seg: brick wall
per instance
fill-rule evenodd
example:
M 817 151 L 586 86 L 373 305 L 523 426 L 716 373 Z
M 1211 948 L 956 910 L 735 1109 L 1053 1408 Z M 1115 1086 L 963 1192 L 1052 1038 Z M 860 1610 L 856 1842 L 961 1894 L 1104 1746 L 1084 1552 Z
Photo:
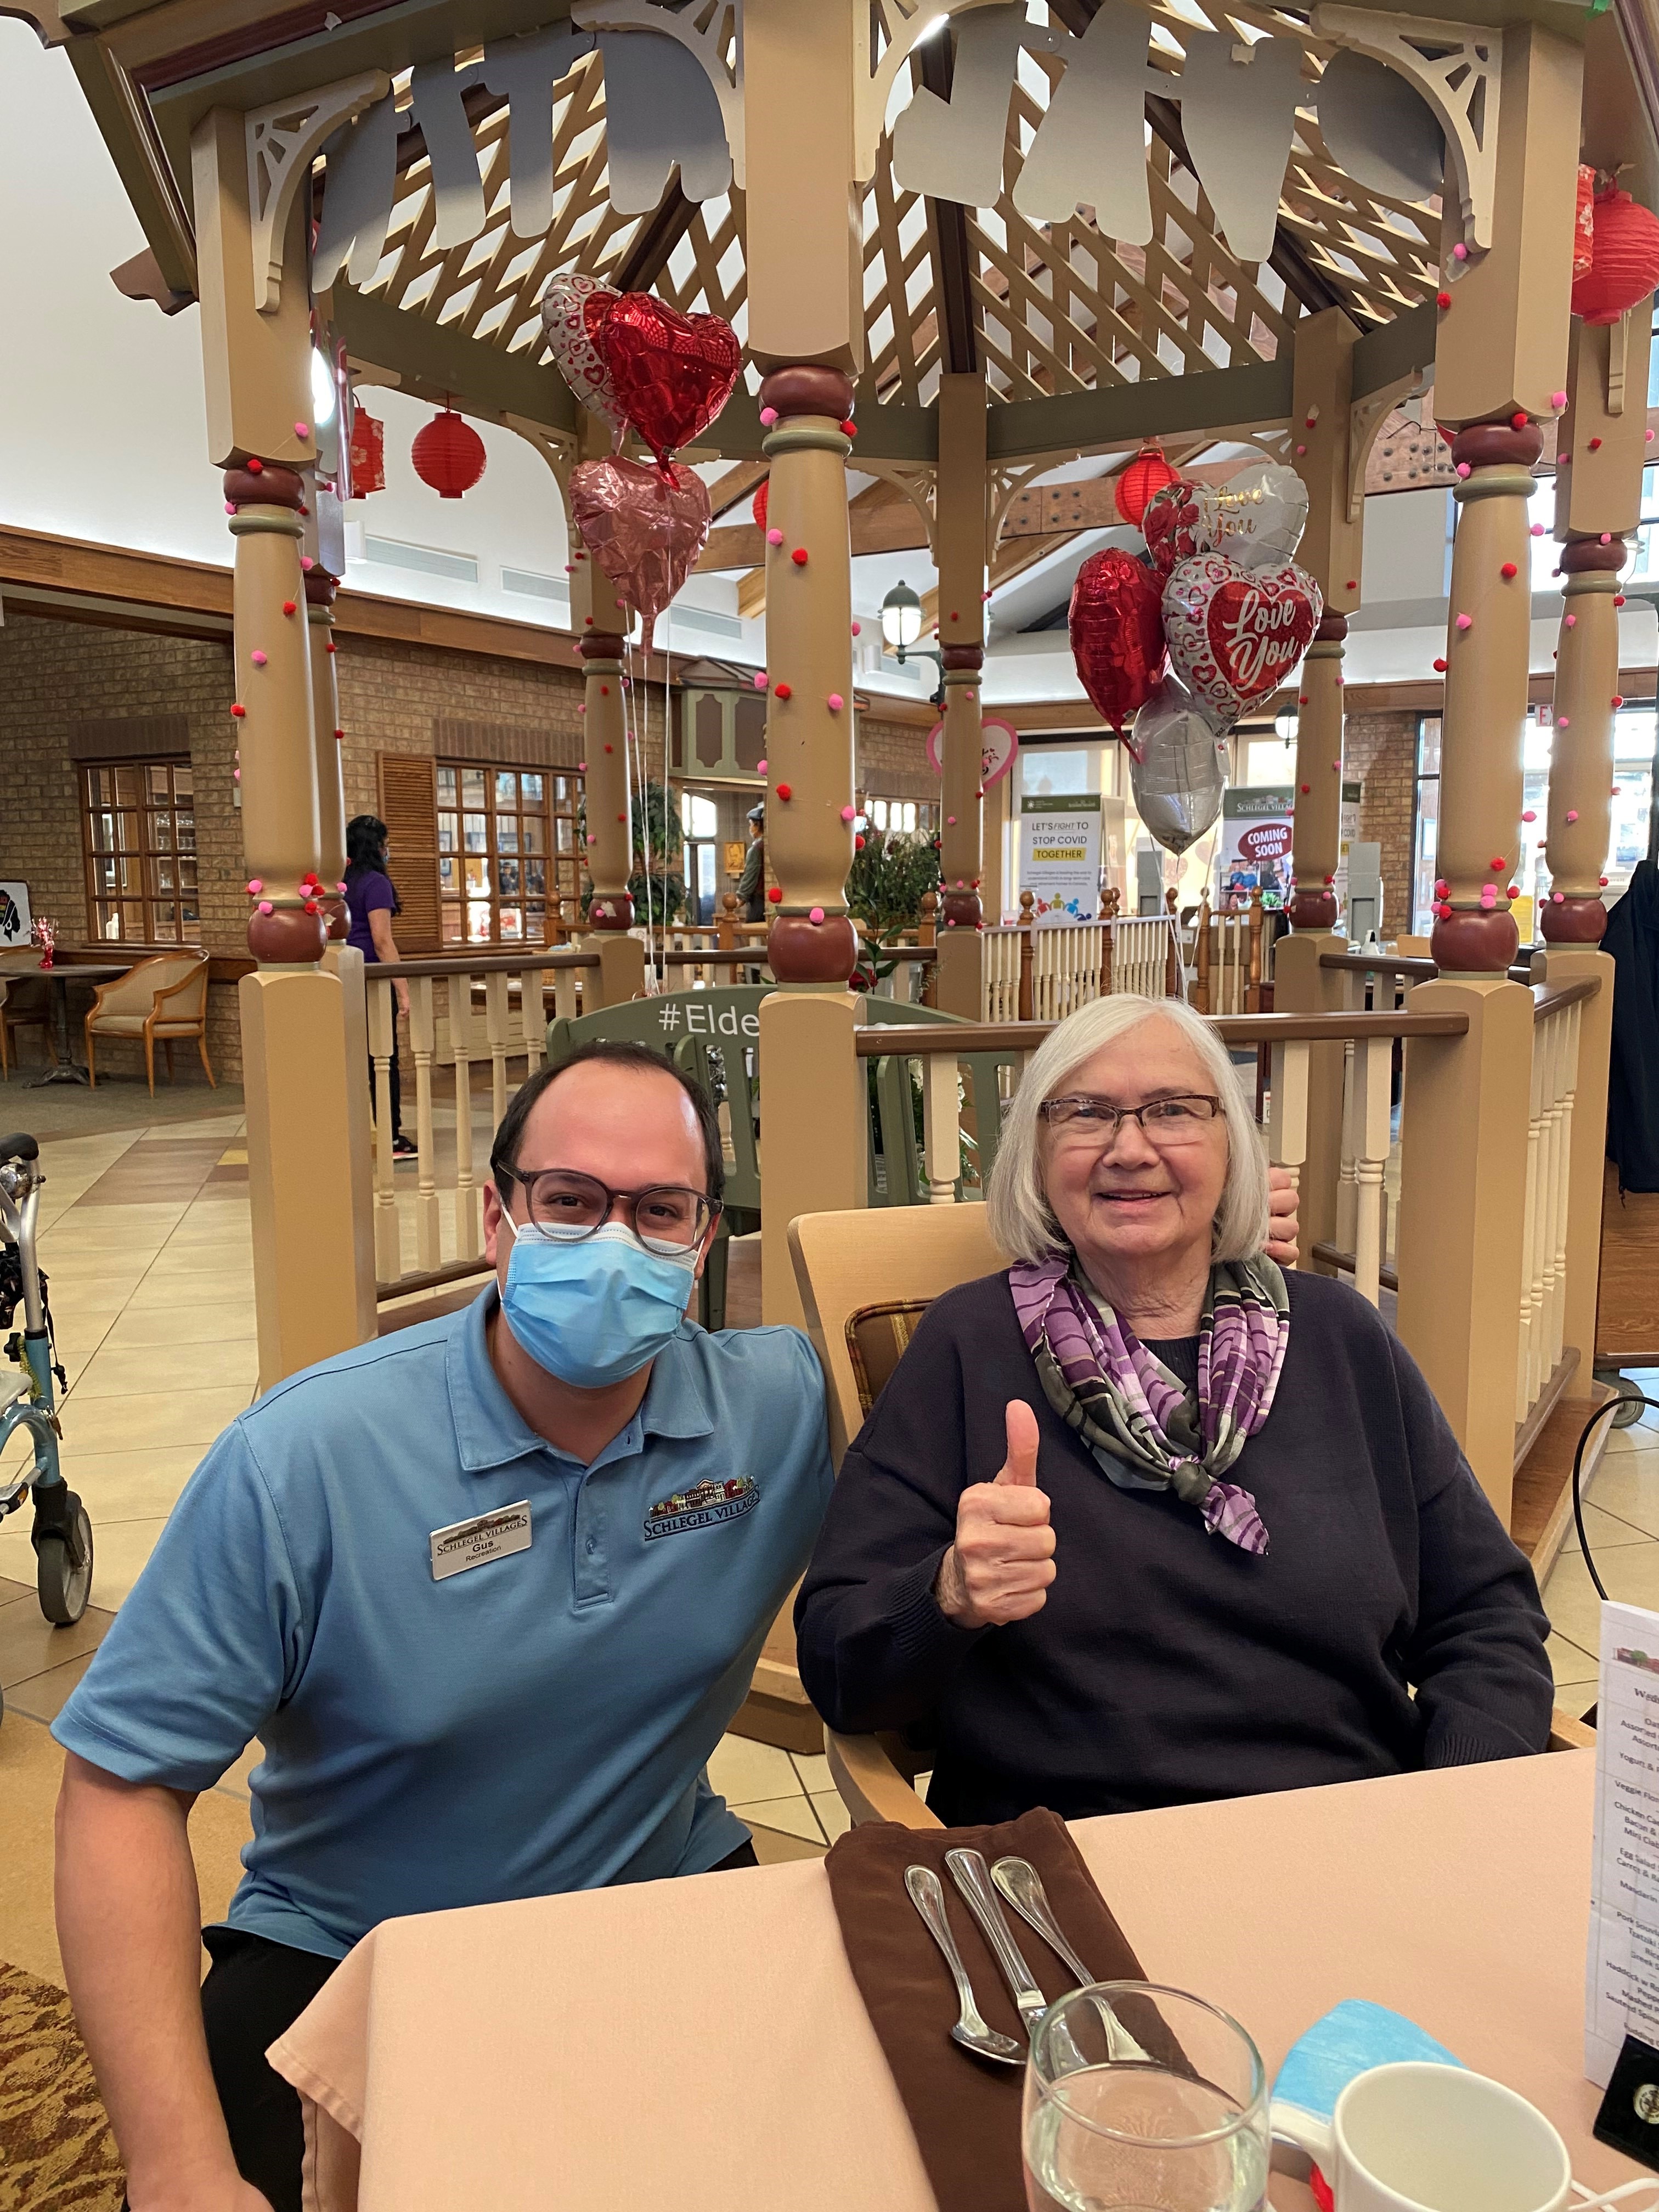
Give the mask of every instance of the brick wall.
M 1413 712 L 1348 716 L 1344 723 L 1345 777 L 1363 782 L 1358 834 L 1361 840 L 1380 843 L 1384 890 L 1384 930 L 1389 939 L 1409 931 L 1413 839 L 1418 715 Z
M 201 942 L 211 954 L 245 956 L 247 900 L 234 767 L 233 665 L 229 644 L 47 619 L 9 610 L 0 633 L 0 755 L 8 774 L 0 818 L 0 877 L 27 881 L 35 908 L 55 919 L 65 940 L 89 939 L 78 772 L 70 757 L 70 733 L 78 723 L 177 714 L 186 722 L 195 793 Z M 340 636 L 337 658 L 346 814 L 378 810 L 377 755 L 385 751 L 434 754 L 439 725 L 449 721 L 537 734 L 550 764 L 572 766 L 584 755 L 580 672 L 401 642 Z M 858 787 L 886 796 L 937 801 L 939 781 L 926 759 L 924 727 L 863 714 L 858 718 Z M 209 1049 L 217 1074 L 239 1082 L 241 1061 L 234 984 L 210 991 Z M 650 774 L 662 774 L 660 689 L 637 695 Z M 106 1054 L 112 1072 L 142 1064 L 137 1048 L 111 1042 Z

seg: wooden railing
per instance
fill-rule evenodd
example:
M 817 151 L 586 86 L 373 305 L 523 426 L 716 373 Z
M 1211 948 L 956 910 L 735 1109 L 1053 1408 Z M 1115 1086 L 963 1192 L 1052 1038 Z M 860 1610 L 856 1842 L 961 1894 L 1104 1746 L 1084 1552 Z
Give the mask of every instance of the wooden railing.
M 1374 1306 L 1381 1301 L 1386 1238 L 1384 1183 L 1390 1148 L 1390 1074 L 1396 1042 L 1413 1037 L 1449 1038 L 1466 1035 L 1470 1024 L 1464 1015 L 1360 1011 L 1333 1014 L 1212 1017 L 1212 1026 L 1225 1045 L 1267 1054 L 1269 1067 L 1263 1135 L 1270 1161 L 1284 1168 L 1298 1186 L 1307 1157 L 1310 1054 L 1318 1045 L 1341 1043 L 1352 1055 L 1351 1110 L 1342 1170 L 1348 1186 L 1347 1219 L 1354 1285 Z M 1056 1026 L 1049 1021 L 963 1025 L 945 1029 L 888 1027 L 856 1030 L 854 1050 L 860 1059 L 905 1058 L 920 1063 L 924 1111 L 924 1145 L 931 1203 L 949 1203 L 984 1194 L 961 1181 L 961 1063 L 976 1055 L 995 1055 L 1010 1067 L 1007 1096 L 1016 1088 L 1028 1056 Z M 981 1157 L 994 1151 L 982 1126 L 978 1133 Z
M 1523 1425 L 1548 1393 L 1558 1395 L 1570 1376 L 1559 1373 L 1563 1364 L 1572 1128 L 1583 1007 L 1597 992 L 1593 981 L 1580 979 L 1569 984 L 1534 988 L 1534 1044 L 1530 1085 L 1516 1419 Z
M 1124 992 L 1158 998 L 1183 996 L 1185 980 L 1184 951 L 1178 921 L 1170 915 L 1139 917 L 1105 916 L 1094 922 L 1043 924 L 1032 920 L 1032 896 L 1022 893 L 1022 921 L 1017 924 L 988 928 L 981 933 L 981 1012 L 985 1021 L 1058 1021 L 1098 998 Z
M 1261 1012 L 1263 976 L 1263 913 L 1258 892 L 1245 909 L 1212 911 L 1206 890 L 1191 924 L 1193 982 L 1189 997 L 1196 1010 L 1206 1014 L 1239 1015 Z
M 381 1297 L 427 1288 L 476 1270 L 482 1252 L 481 1179 L 475 1149 L 472 1105 L 472 1067 L 487 1058 L 490 1067 L 491 1133 L 504 1115 L 510 1093 L 541 1064 L 548 1013 L 574 1015 L 580 1010 L 580 978 L 601 964 L 593 952 L 527 947 L 523 950 L 374 964 L 365 970 L 370 1055 L 374 1071 L 374 1237 L 377 1288 Z M 413 1190 L 399 1194 L 392 1143 L 391 1068 L 397 1045 L 395 983 L 408 988 L 410 1049 L 414 1072 L 413 1100 L 404 1094 L 404 1131 L 416 1143 Z M 440 1066 L 451 1071 L 453 1112 L 453 1176 L 440 1176 L 434 1118 L 434 1071 Z M 510 1064 L 520 1060 L 523 1071 L 510 1078 Z

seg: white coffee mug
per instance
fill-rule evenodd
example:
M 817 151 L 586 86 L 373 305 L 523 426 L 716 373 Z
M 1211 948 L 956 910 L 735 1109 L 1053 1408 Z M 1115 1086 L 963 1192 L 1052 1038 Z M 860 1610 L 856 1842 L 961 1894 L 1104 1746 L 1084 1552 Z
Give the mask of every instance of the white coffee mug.
M 1565 2212 L 1571 2192 L 1571 2161 L 1562 2137 L 1541 2112 L 1504 2085 L 1454 2066 L 1415 2061 L 1380 2066 L 1355 2076 L 1340 2093 L 1328 2125 L 1293 2107 L 1274 2105 L 1273 2133 L 1295 2141 L 1319 2166 L 1334 2191 L 1336 2212 Z

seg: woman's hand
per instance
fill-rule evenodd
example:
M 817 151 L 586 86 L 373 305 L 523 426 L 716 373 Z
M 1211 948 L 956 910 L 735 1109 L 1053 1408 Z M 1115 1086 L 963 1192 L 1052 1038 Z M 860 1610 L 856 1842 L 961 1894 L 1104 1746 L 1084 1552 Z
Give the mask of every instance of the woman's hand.
M 410 1015 L 410 1004 L 409 986 L 405 979 L 395 978 L 392 982 L 398 1006 L 404 1020 L 409 1019 Z
M 948 1619 L 967 1629 L 1004 1625 L 1029 1617 L 1041 1609 L 1056 1571 L 1049 1501 L 1036 1484 L 1038 1429 L 1035 1413 L 1024 1401 L 1011 1401 L 1006 1407 L 1006 1458 L 994 1483 L 970 1485 L 959 1498 L 955 1540 L 943 1559 L 934 1587 L 935 1600 Z
M 1297 1191 L 1289 1171 L 1281 1166 L 1269 1165 L 1269 1230 L 1266 1255 L 1281 1267 L 1295 1267 L 1298 1253 L 1297 1240 L 1299 1229 Z

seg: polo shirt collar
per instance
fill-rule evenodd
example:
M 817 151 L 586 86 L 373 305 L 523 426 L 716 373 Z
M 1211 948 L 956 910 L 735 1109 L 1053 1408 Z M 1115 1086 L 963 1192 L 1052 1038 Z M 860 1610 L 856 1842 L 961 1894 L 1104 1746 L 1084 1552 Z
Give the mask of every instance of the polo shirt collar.
M 498 1287 L 492 1283 L 465 1309 L 449 1337 L 446 1352 L 446 1378 L 460 1465 L 469 1473 L 479 1473 L 550 1449 L 546 1440 L 523 1419 L 503 1389 L 489 1358 L 487 1329 L 500 1304 Z M 690 1346 L 699 1331 L 688 1320 L 656 1358 L 637 1420 L 644 1431 L 678 1440 L 712 1434 L 714 1425 Z

